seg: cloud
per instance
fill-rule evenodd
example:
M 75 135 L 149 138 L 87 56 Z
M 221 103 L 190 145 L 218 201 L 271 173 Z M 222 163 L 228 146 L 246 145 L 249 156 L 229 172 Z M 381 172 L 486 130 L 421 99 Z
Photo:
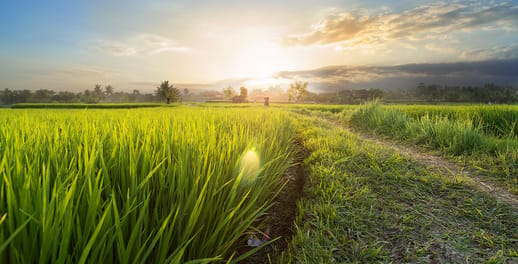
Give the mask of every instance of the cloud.
M 361 66 L 341 65 L 324 67 L 310 70 L 288 71 L 277 72 L 271 79 L 259 80 L 248 78 L 229 79 L 205 83 L 177 83 L 177 88 L 188 88 L 193 91 L 214 90 L 220 91 L 230 85 L 236 89 L 243 85 L 250 89 L 266 89 L 273 86 L 287 89 L 292 82 L 296 80 L 309 82 L 309 90 L 316 92 L 333 92 L 343 89 L 367 89 L 372 88 L 387 89 L 410 88 L 415 87 L 418 83 L 466 86 L 482 86 L 487 83 L 494 83 L 500 85 L 518 85 L 518 59 L 505 60 L 470 61 L 451 63 L 439 63 L 407 64 L 391 66 Z M 149 89 L 153 88 L 159 84 L 152 82 L 136 82 L 135 84 L 145 85 Z
M 72 66 L 64 68 L 66 67 L 40 70 L 34 73 L 45 76 L 50 76 L 53 78 L 79 79 L 84 79 L 88 80 L 93 79 L 104 79 L 111 78 L 119 74 L 116 72 L 97 68 L 86 66 Z
M 174 83 L 176 87 L 182 89 L 187 88 L 192 91 L 220 91 L 224 88 L 230 86 L 237 90 L 241 85 L 251 89 L 266 89 L 270 87 L 278 87 L 286 90 L 294 80 L 308 81 L 310 90 L 316 92 L 333 92 L 343 89 L 365 89 L 374 88 L 385 89 L 410 88 L 415 87 L 418 83 L 467 86 L 481 86 L 487 83 L 494 83 L 500 85 L 518 85 L 518 58 L 507 60 L 464 61 L 466 62 L 447 63 L 407 64 L 391 66 L 364 66 L 342 65 L 324 67 L 310 70 L 288 71 L 281 71 L 266 79 L 242 78 L 234 78 L 203 83 Z M 136 80 L 122 83 L 117 88 L 121 87 L 127 90 L 138 89 L 142 92 L 153 92 L 155 88 L 161 81 Z M 99 76 L 96 80 L 107 74 L 115 74 L 96 69 L 75 69 L 69 70 L 60 70 L 61 74 L 68 74 L 72 76 L 86 74 Z
M 457 49 L 454 48 L 450 46 L 434 43 L 429 43 L 424 45 L 424 48 L 431 51 L 439 53 L 443 53 L 452 54 L 457 53 Z
M 360 45 L 382 45 L 392 41 L 419 41 L 429 39 L 440 39 L 453 32 L 468 32 L 476 30 L 499 30 L 516 31 L 518 19 L 518 5 L 514 2 L 484 6 L 475 2 L 462 2 L 444 3 L 440 2 L 421 6 L 397 13 L 368 14 L 360 11 L 358 16 L 351 12 L 344 11 L 330 15 L 314 26 L 312 31 L 307 33 L 290 35 L 284 39 L 284 43 L 289 46 L 300 45 L 304 46 L 313 45 L 340 45 L 344 47 Z
M 308 81 L 310 88 L 314 91 L 335 91 L 341 89 L 354 89 L 371 88 L 390 89 L 415 87 L 419 82 L 449 85 L 482 85 L 486 83 L 494 83 L 504 85 L 518 85 L 518 59 L 512 59 L 510 60 L 494 60 L 470 62 L 444 63 L 422 64 L 409 64 L 393 66 L 331 66 L 312 70 L 300 71 L 285 71 L 277 73 L 274 77 L 278 78 Z
M 136 86 L 141 86 L 154 87 L 160 85 L 160 82 L 154 81 L 131 81 L 133 82 L 128 82 L 129 85 Z
M 95 83 L 108 84 L 114 84 L 114 80 L 120 77 L 120 73 L 118 72 L 94 66 L 84 65 L 65 65 L 45 66 L 43 67 L 35 65 L 22 71 L 17 71 L 15 75 L 11 74 L 3 76 L 3 72 L 0 72 L 0 77 L 2 84 L 11 89 L 27 89 L 31 90 L 40 89 L 50 89 L 60 91 L 72 91 L 76 92 L 88 89 L 92 89 Z
M 134 48 L 127 46 L 123 43 L 112 42 L 106 41 L 98 41 L 97 45 L 97 49 L 104 52 L 114 56 L 131 56 L 136 54 L 137 52 Z
M 474 61 L 478 60 L 499 59 L 503 59 L 518 58 L 518 44 L 514 44 L 509 46 L 497 46 L 492 48 L 486 49 L 469 49 L 462 52 L 460 56 L 463 60 L 469 60 Z
M 147 55 L 147 56 L 154 55 L 166 52 L 186 52 L 190 50 L 190 48 L 180 45 L 174 40 L 159 35 L 146 33 L 140 33 L 128 38 L 123 41 L 105 40 L 99 40 L 95 41 L 96 48 L 101 51 L 114 56 L 124 56 Z

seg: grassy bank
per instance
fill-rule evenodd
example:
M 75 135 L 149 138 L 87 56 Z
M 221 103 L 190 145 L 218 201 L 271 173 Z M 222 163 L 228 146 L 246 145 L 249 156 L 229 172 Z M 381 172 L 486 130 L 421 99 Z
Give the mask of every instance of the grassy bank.
M 474 262 L 501 263 L 518 257 L 518 227 L 515 223 L 516 217 L 512 210 L 486 194 L 477 191 L 468 180 L 460 175 L 445 177 L 382 146 L 363 141 L 357 135 L 323 120 L 317 115 L 298 115 L 297 119 L 304 145 L 311 154 L 305 162 L 308 175 L 304 198 L 298 203 L 300 212 L 296 224 L 297 228 L 290 251 L 284 254 L 280 262 L 311 263 L 369 263 L 382 262 L 443 263 Z
M 445 155 L 449 156 L 482 170 L 484 174 L 490 175 L 494 181 L 499 181 L 506 185 L 507 189 L 514 193 L 518 193 L 518 142 L 512 137 L 502 138 L 486 134 L 482 127 L 475 125 L 473 120 L 468 118 L 451 119 L 445 116 L 433 115 L 424 115 L 418 119 L 396 109 L 386 108 L 376 105 L 367 105 L 352 113 L 351 124 L 357 128 L 374 133 L 413 144 L 422 145 L 428 148 L 441 151 Z

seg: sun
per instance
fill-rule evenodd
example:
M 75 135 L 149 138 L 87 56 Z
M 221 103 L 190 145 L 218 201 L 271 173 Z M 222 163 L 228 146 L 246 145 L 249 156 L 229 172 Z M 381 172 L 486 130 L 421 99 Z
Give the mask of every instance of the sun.
M 256 42 L 240 49 L 236 54 L 236 58 L 234 66 L 236 76 L 259 79 L 271 78 L 273 74 L 281 70 L 289 61 L 284 54 L 282 46 L 268 42 Z

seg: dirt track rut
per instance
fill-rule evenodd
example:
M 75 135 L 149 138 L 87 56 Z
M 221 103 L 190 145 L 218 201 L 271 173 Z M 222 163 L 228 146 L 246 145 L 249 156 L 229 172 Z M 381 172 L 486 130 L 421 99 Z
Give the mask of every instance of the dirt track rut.
M 427 153 L 421 148 L 407 145 L 397 142 L 391 140 L 381 139 L 375 136 L 355 131 L 364 141 L 367 141 L 388 147 L 399 153 L 427 166 L 429 169 L 433 169 L 439 171 L 443 175 L 447 176 L 462 175 L 472 180 L 475 187 L 480 190 L 490 195 L 501 202 L 509 205 L 518 211 L 518 197 L 504 189 L 484 179 L 485 177 L 478 172 L 463 167 L 443 157 Z

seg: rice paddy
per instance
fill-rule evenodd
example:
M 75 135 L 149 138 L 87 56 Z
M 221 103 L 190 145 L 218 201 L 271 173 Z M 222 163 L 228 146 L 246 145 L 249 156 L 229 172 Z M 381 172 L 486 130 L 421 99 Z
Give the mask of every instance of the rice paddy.
M 474 262 L 504 263 L 518 260 L 518 238 L 517 209 L 478 189 L 470 177 L 462 173 L 445 174 L 385 145 L 385 140 L 423 147 L 423 155 L 434 155 L 484 175 L 490 183 L 514 194 L 518 193 L 516 167 L 518 151 L 513 124 L 518 111 L 514 106 L 385 106 L 377 104 L 358 106 L 277 105 L 267 108 L 241 104 L 236 107 L 232 105 L 202 105 L 127 109 L 0 109 L 0 263 L 216 263 L 256 261 L 279 263 L 411 262 L 415 263 Z M 305 183 L 295 214 L 287 224 L 291 231 L 278 236 L 270 230 L 272 216 L 283 209 L 277 198 L 282 191 L 297 192 L 297 188 L 287 187 L 290 170 L 299 160 Z M 380 137 L 377 143 L 364 140 L 365 135 Z M 281 248 L 274 243 L 279 240 L 287 241 Z
M 165 109 L 132 110 L 24 110 L 3 110 L 0 114 L 1 125 L 0 136 L 0 186 L 0 263 L 96 263 L 117 262 L 123 263 L 210 262 L 218 260 L 232 260 L 240 239 L 260 224 L 258 222 L 283 184 L 280 175 L 289 167 L 295 131 L 285 115 L 279 111 L 198 109 Z

